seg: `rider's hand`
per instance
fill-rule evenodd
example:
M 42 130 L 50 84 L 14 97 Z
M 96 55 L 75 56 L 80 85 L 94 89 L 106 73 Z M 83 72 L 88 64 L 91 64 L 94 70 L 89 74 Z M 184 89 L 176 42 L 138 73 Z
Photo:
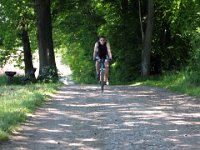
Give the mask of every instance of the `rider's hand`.
M 95 61 L 100 60 L 100 57 L 98 56 L 92 59 Z

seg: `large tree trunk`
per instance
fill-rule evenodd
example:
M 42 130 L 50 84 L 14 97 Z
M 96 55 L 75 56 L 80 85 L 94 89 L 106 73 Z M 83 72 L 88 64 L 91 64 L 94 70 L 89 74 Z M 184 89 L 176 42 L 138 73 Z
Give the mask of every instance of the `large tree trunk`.
M 22 28 L 22 39 L 23 47 L 24 55 L 25 71 L 25 76 L 30 80 L 35 81 L 36 77 L 35 79 L 35 70 L 33 66 L 32 59 L 32 55 L 31 50 L 29 37 L 28 32 L 26 25 L 22 22 L 21 24 Z
M 138 0 L 139 7 L 138 5 L 139 11 L 139 15 L 140 25 L 141 33 L 142 41 L 142 45 L 144 42 L 144 34 L 143 25 L 142 18 L 141 5 L 141 0 Z
M 154 1 L 152 0 L 148 0 L 148 13 L 147 24 L 145 34 L 143 46 L 142 55 L 142 66 L 141 70 L 142 76 L 143 77 L 145 78 L 149 76 L 150 72 L 150 58 L 151 46 L 153 30 L 153 25 L 154 9 Z
M 39 76 L 41 76 L 45 78 L 45 75 L 49 75 L 49 72 L 52 77 L 56 77 L 58 76 L 57 71 L 55 59 L 54 48 L 53 48 L 52 29 L 51 13 L 50 6 L 50 0 L 35 0 L 36 4 L 36 11 L 38 22 L 38 35 L 39 53 L 39 59 L 40 63 Z M 48 72 L 46 71 L 50 69 L 52 70 Z

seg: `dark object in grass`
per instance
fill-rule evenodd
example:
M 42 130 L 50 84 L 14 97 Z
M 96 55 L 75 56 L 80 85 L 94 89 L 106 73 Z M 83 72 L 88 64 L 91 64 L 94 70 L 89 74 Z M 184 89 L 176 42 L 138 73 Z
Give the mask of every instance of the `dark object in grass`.
M 25 75 L 25 76 L 21 78 L 21 83 L 25 84 L 31 82 L 36 82 L 35 73 L 37 69 L 38 68 L 33 68 L 33 70 L 32 70 Z
M 13 80 L 14 75 L 16 75 L 16 72 L 14 71 L 5 71 L 5 75 L 6 74 L 8 78 L 8 82 L 11 83 Z

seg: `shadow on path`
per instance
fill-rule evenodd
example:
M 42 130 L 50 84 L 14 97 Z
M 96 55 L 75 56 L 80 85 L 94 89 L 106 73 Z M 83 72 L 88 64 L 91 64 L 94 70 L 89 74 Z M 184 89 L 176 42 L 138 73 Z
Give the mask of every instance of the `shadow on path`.
M 141 86 L 108 86 L 102 95 L 98 86 L 94 85 L 73 85 L 71 86 L 63 86 L 58 92 L 45 106 L 37 111 L 25 124 L 17 133 L 16 131 L 8 143 L 1 143 L 0 149 L 5 150 L 48 150 L 52 149 L 61 150 L 131 150 L 147 150 L 168 149 L 173 150 L 182 149 L 199 149 L 200 141 L 200 104 L 198 100 L 192 97 L 173 93 L 166 90 Z

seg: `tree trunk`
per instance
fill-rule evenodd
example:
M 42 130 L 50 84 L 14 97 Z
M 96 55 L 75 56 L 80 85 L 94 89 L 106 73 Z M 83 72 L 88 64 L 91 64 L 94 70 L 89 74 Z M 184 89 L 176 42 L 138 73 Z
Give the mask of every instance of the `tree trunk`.
M 149 76 L 150 72 L 150 58 L 151 46 L 153 30 L 153 25 L 154 9 L 154 1 L 152 0 L 148 0 L 148 13 L 147 24 L 145 34 L 143 46 L 142 55 L 142 67 L 141 69 L 142 77 L 147 78 Z
M 25 71 L 25 75 L 29 80 L 34 81 L 36 80 L 35 75 L 35 69 L 33 68 L 32 57 L 30 43 L 28 32 L 28 31 L 25 24 L 23 22 L 21 23 L 22 29 L 22 39 L 23 47 L 24 55 Z
M 139 11 L 139 15 L 140 25 L 141 33 L 142 41 L 142 45 L 144 42 L 144 32 L 143 27 L 142 18 L 141 5 L 141 0 L 138 0 L 139 7 L 138 5 Z
M 55 59 L 54 48 L 53 48 L 52 29 L 51 15 L 50 4 L 50 0 L 35 0 L 36 6 L 36 11 L 38 24 L 38 36 L 39 54 L 39 59 L 40 63 L 39 76 L 43 76 L 42 77 L 50 73 L 51 76 L 56 77 L 58 76 L 57 71 Z M 47 72 L 48 69 L 51 69 L 51 71 Z

